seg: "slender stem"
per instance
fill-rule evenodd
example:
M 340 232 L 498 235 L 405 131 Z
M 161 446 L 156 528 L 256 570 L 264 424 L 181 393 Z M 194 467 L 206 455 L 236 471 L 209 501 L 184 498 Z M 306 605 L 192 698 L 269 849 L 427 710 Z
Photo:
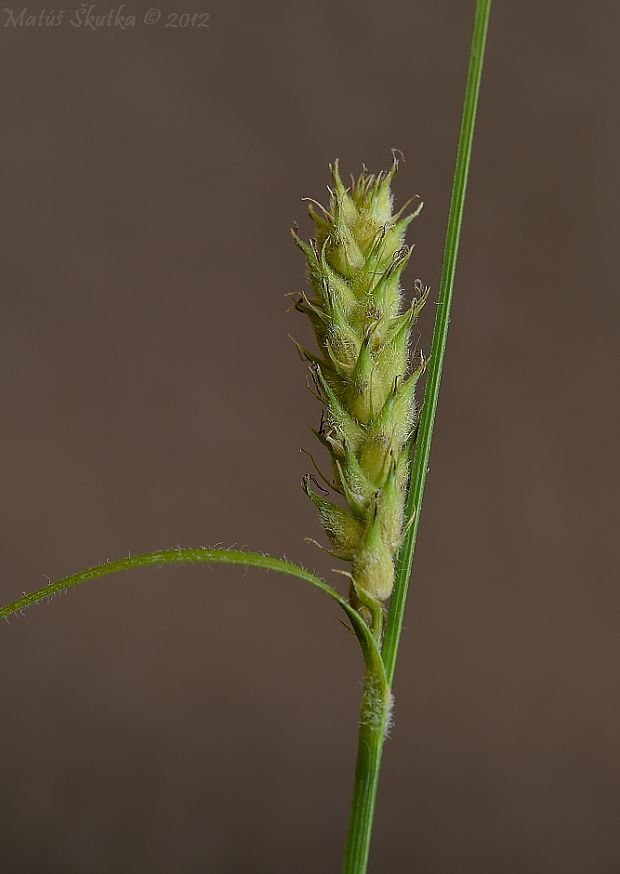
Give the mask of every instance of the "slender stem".
M 14 602 L 0 607 L 0 619 L 19 613 L 28 607 L 81 584 L 95 579 L 141 567 L 205 563 L 240 565 L 265 569 L 299 578 L 325 593 L 338 603 L 349 619 L 360 644 L 367 668 L 377 678 L 384 695 L 387 696 L 387 685 L 378 645 L 371 631 L 355 608 L 321 578 L 294 563 L 268 555 L 239 550 L 179 547 L 175 549 L 139 554 L 88 568 L 23 596 Z
M 151 566 L 209 563 L 227 564 L 253 566 L 298 577 L 319 588 L 338 600 L 342 600 L 328 584 L 314 574 L 291 562 L 268 555 L 236 550 L 203 547 L 189 548 L 178 547 L 174 549 L 162 550 L 128 556 L 124 558 L 96 565 L 49 584 L 42 588 L 24 595 L 16 601 L 0 607 L 0 619 L 22 611 L 30 606 L 83 583 L 99 578 L 133 569 Z
M 476 113 L 490 8 L 490 0 L 477 0 L 475 14 L 462 118 L 457 152 L 436 314 L 424 399 L 414 451 L 406 514 L 407 519 L 415 512 L 415 519 L 406 536 L 397 561 L 395 584 L 388 615 L 382 652 L 388 683 L 392 684 L 404 615 L 404 611 L 421 511 L 443 366 L 467 181 L 471 155 Z
M 477 102 L 481 77 L 486 36 L 490 11 L 490 0 L 477 0 L 476 4 L 464 103 L 451 198 L 437 308 L 424 401 L 414 453 L 407 503 L 407 518 L 415 512 L 415 519 L 407 534 L 398 558 L 394 591 L 390 604 L 382 652 L 387 682 L 391 686 L 393 679 L 411 567 L 419 522 L 442 372 L 467 179 L 472 147 Z M 366 874 L 370 842 L 385 730 L 389 714 L 387 700 L 381 714 L 381 725 L 369 724 L 364 720 L 366 687 L 363 697 L 354 787 L 342 874 Z
M 361 874 L 366 871 L 367 866 L 384 738 L 389 716 L 389 695 L 386 695 L 376 708 L 374 719 L 368 719 L 368 701 L 377 687 L 376 681 L 370 672 L 367 672 L 362 695 L 362 704 L 358 737 L 358 749 L 350 816 L 342 874 Z

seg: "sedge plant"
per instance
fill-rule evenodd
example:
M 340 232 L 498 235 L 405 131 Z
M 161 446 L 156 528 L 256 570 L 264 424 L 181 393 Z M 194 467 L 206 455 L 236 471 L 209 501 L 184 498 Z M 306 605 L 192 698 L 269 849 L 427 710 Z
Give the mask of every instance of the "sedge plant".
M 346 186 L 337 161 L 332 165 L 328 206 L 309 201 L 314 235 L 306 242 L 294 227 L 292 236 L 306 258 L 309 289 L 296 295 L 295 308 L 310 319 L 317 349 L 297 348 L 309 368 L 314 389 L 324 408 L 316 435 L 330 459 L 329 473 L 322 473 L 319 465 L 303 479 L 303 489 L 315 505 L 327 539 L 326 550 L 346 563 L 347 593 L 346 597 L 317 575 L 289 561 L 256 552 L 198 547 L 156 551 L 94 566 L 26 595 L 0 609 L 0 619 L 22 611 L 27 607 L 87 581 L 138 567 L 200 562 L 242 565 L 265 569 L 305 581 L 332 598 L 344 612 L 359 643 L 365 666 L 358 735 L 358 752 L 342 874 L 366 874 L 383 743 L 392 717 L 392 686 L 427 471 L 441 378 L 490 5 L 490 0 L 477 0 L 465 96 L 430 357 L 411 354 L 410 339 L 413 325 L 430 292 L 416 280 L 413 301 L 404 306 L 401 277 L 412 255 L 406 232 L 423 205 L 415 200 L 396 210 L 392 190 L 399 162 L 394 151 L 391 168 L 374 175 L 365 169 Z M 423 404 L 416 406 L 416 384 L 427 370 Z

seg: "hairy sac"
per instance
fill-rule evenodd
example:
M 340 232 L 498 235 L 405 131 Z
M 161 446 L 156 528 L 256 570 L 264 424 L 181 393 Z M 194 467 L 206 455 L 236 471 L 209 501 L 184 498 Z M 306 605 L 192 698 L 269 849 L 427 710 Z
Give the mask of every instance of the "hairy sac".
M 391 170 L 372 175 L 364 171 L 345 188 L 336 162 L 331 169 L 329 210 L 311 200 L 308 211 L 315 225 L 314 238 L 306 244 L 293 229 L 292 236 L 307 259 L 310 293 L 301 293 L 294 306 L 310 319 L 319 350 L 318 355 L 298 345 L 301 356 L 308 362 L 314 385 L 324 407 L 317 436 L 331 455 L 332 471 L 326 482 L 339 497 L 334 503 L 311 488 L 312 476 L 304 477 L 304 489 L 316 506 L 334 556 L 351 562 L 352 597 L 360 606 L 368 599 L 381 602 L 391 595 L 394 577 L 394 563 L 408 520 L 403 519 L 408 475 L 408 445 L 415 423 L 415 385 L 426 364 L 421 354 L 416 367 L 410 365 L 410 338 L 413 325 L 429 291 L 416 283 L 417 296 L 403 312 L 400 278 L 413 252 L 405 243 L 406 229 L 423 205 L 404 215 L 408 204 L 395 213 L 391 185 L 398 166 L 395 158 Z

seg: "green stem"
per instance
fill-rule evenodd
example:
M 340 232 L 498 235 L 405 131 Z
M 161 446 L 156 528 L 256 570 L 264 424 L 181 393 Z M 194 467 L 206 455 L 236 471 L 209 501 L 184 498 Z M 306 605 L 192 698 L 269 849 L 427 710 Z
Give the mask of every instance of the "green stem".
M 204 563 L 214 563 L 252 566 L 295 576 L 309 582 L 332 596 L 337 593 L 319 577 L 292 562 L 266 555 L 237 550 L 213 549 L 204 547 L 190 548 L 180 548 L 156 551 L 128 556 L 124 558 L 91 567 L 49 584 L 35 591 L 26 594 L 12 603 L 0 607 L 0 618 L 5 618 L 58 593 L 98 578 L 141 567 Z
M 334 589 L 318 576 L 289 561 L 271 556 L 242 550 L 212 549 L 203 547 L 193 548 L 179 548 L 170 550 L 160 550 L 128 557 L 89 568 L 48 585 L 0 608 L 0 619 L 20 612 L 30 606 L 83 583 L 113 574 L 141 567 L 205 563 L 240 565 L 260 568 L 297 577 L 327 594 L 338 603 L 349 619 L 360 644 L 367 668 L 379 678 L 383 688 L 387 689 L 381 656 L 372 633 L 357 611 Z
M 382 652 L 389 684 L 392 684 L 404 615 L 404 611 L 421 511 L 442 374 L 466 189 L 473 139 L 476 111 L 481 78 L 491 0 L 477 0 L 460 133 L 458 144 L 436 313 L 424 399 L 414 452 L 405 518 L 410 518 L 415 511 L 415 518 L 404 540 L 397 562 L 394 590 L 390 604 Z
M 377 688 L 377 682 L 370 672 L 367 672 L 363 689 L 354 784 L 342 874 L 363 874 L 367 867 L 376 797 L 384 739 L 389 717 L 389 693 L 377 704 L 374 719 L 369 720 L 367 715 L 369 698 Z
M 414 452 L 408 495 L 406 519 L 415 512 L 414 521 L 406 535 L 397 563 L 395 584 L 387 619 L 382 655 L 388 684 L 392 684 L 421 509 L 442 372 L 467 181 L 491 0 L 477 0 L 476 4 L 465 95 L 447 228 L 436 316 L 424 400 Z M 351 811 L 342 874 L 366 874 L 383 743 L 388 716 L 387 701 L 383 710 L 380 726 L 364 724 L 364 695 Z

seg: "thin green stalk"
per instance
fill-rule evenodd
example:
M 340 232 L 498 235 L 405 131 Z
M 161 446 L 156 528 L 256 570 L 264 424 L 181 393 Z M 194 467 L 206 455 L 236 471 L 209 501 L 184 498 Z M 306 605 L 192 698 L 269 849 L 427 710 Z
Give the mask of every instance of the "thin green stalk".
M 375 685 L 372 675 L 367 673 L 364 684 L 358 742 L 356 767 L 345 853 L 341 874 L 362 874 L 366 871 L 381 761 L 384 738 L 389 717 L 389 692 L 385 700 L 378 706 L 373 720 L 367 720 L 365 711 L 366 702 Z
M 318 576 L 291 562 L 266 555 L 237 550 L 213 549 L 204 547 L 190 548 L 180 548 L 161 550 L 129 556 L 121 559 L 94 566 L 49 584 L 31 593 L 26 593 L 14 602 L 0 607 L 0 619 L 22 611 L 30 606 L 83 583 L 109 575 L 140 567 L 204 563 L 214 563 L 252 566 L 295 576 L 308 582 L 340 600 L 335 591 Z
M 443 367 L 467 182 L 490 9 L 490 0 L 477 0 L 476 6 L 464 103 L 452 190 L 433 336 L 423 404 L 414 452 L 407 504 L 407 518 L 415 513 L 414 521 L 408 532 L 398 557 L 394 590 L 390 604 L 382 652 L 390 686 L 393 679 L 416 540 L 420 517 Z
M 260 568 L 296 577 L 312 585 L 334 599 L 346 614 L 359 641 L 368 671 L 378 678 L 382 690 L 387 696 L 387 686 L 381 658 L 376 642 L 370 630 L 357 611 L 334 589 L 318 576 L 289 561 L 268 555 L 239 550 L 179 547 L 175 549 L 143 553 L 92 567 L 52 583 L 36 591 L 26 594 L 12 603 L 0 607 L 0 619 L 19 613 L 28 607 L 88 581 L 140 567 L 206 563 L 239 565 Z
M 394 589 L 390 603 L 382 652 L 388 685 L 392 684 L 421 509 L 441 380 L 466 189 L 490 8 L 490 0 L 477 0 L 476 4 L 463 111 L 457 153 L 433 337 L 423 406 L 418 429 L 407 500 L 407 516 L 415 515 L 398 557 Z M 387 706 L 383 711 L 383 723 L 381 730 L 364 724 L 362 703 L 362 715 L 352 804 L 342 874 L 366 874 L 383 741 L 388 718 Z

